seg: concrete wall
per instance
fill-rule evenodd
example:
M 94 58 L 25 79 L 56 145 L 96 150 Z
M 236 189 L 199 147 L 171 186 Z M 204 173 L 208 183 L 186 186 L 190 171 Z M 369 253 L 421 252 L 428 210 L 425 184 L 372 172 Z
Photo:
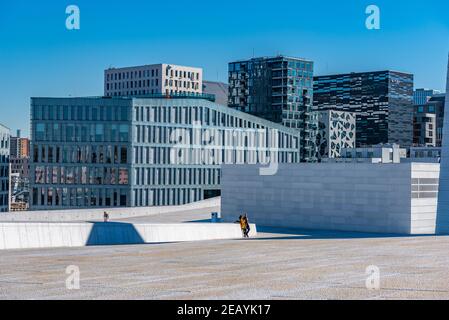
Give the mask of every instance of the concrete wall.
M 449 57 L 448 57 L 447 80 L 447 87 L 444 112 L 446 116 L 444 118 L 442 146 L 441 162 L 440 185 L 438 206 L 437 225 L 437 232 L 440 234 L 449 234 L 449 116 L 447 116 L 449 113 Z
M 214 198 L 184 205 L 176 206 L 146 207 L 115 208 L 97 209 L 58 210 L 48 211 L 34 211 L 11 213 L 0 214 L 0 221 L 32 222 L 57 222 L 80 221 L 102 221 L 104 210 L 109 214 L 111 220 L 145 216 L 161 214 L 175 212 L 198 209 L 206 209 L 210 208 L 213 212 L 220 204 L 220 198 Z
M 271 176 L 260 176 L 258 166 L 224 166 L 222 172 L 222 218 L 226 221 L 231 221 L 244 211 L 249 215 L 250 221 L 262 226 L 351 231 L 407 234 L 420 231 L 432 233 L 431 223 L 435 200 L 419 200 L 411 202 L 411 189 L 412 167 L 417 164 L 371 164 L 343 163 L 339 164 L 323 163 L 321 164 L 280 164 L 278 174 Z M 438 168 L 438 164 L 421 164 L 419 169 L 424 176 L 427 169 L 434 175 Z M 420 216 L 424 209 L 425 214 Z
M 203 223 L 163 224 L 135 224 L 110 222 L 108 223 L 0 223 L 0 250 L 10 249 L 65 247 L 77 247 L 89 245 L 116 245 L 192 241 L 228 239 L 241 238 L 242 235 L 239 224 Z M 257 236 L 256 226 L 252 224 L 250 236 Z

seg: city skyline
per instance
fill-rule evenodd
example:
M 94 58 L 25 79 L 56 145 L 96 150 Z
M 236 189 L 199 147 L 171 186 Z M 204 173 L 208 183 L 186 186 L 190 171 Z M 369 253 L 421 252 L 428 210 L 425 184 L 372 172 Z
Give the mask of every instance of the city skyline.
M 449 271 L 449 33 L 449 0 L 410 1 L 404 0 L 301 1 L 233 0 L 222 2 L 204 0 L 159 2 L 146 0 L 115 1 L 99 0 L 49 1 L 33 2 L 17 0 L 3 4 L 0 10 L 0 87 L 2 92 L 0 126 L 0 300 L 113 300 L 166 301 L 160 310 L 165 318 L 279 318 L 279 310 L 291 314 L 303 309 L 278 306 L 277 301 L 400 300 L 449 300 L 449 282 L 443 280 Z M 150 301 L 151 313 L 160 306 Z
M 228 62 L 259 56 L 274 56 L 278 54 L 301 57 L 315 62 L 315 75 L 382 70 L 397 70 L 415 74 L 415 88 L 426 87 L 444 91 L 445 76 L 443 71 L 449 46 L 444 40 L 449 34 L 449 24 L 443 14 L 449 6 L 445 1 L 429 1 L 424 4 L 417 3 L 377 1 L 381 14 L 381 30 L 369 30 L 365 29 L 365 9 L 370 3 L 363 1 L 345 4 L 328 1 L 318 4 L 289 2 L 290 12 L 283 12 L 281 8 L 267 8 L 265 1 L 255 3 L 251 1 L 243 3 L 229 2 L 228 6 L 250 14 L 232 14 L 232 10 L 222 10 L 217 6 L 201 1 L 187 5 L 177 1 L 167 4 L 150 3 L 135 1 L 126 5 L 102 1 L 90 2 L 81 0 L 74 3 L 80 7 L 81 30 L 67 30 L 65 26 L 65 4 L 33 4 L 23 1 L 5 4 L 0 16 L 0 38 L 4 49 L 0 53 L 0 65 L 2 72 L 0 79 L 3 95 L 1 107 L 4 112 L 1 122 L 13 130 L 21 128 L 26 137 L 29 133 L 29 105 L 31 96 L 45 96 L 60 97 L 101 95 L 103 91 L 103 71 L 109 67 L 120 67 L 158 63 L 169 63 L 203 68 L 205 80 L 227 82 Z M 283 13 L 284 19 L 271 23 L 270 16 Z M 319 9 L 320 15 L 309 14 Z M 144 19 L 149 14 L 152 19 Z

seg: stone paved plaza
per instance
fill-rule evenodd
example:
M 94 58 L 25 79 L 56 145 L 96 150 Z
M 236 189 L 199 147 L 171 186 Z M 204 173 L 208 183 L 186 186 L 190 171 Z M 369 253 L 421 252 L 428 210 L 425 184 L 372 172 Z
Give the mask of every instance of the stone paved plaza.
M 0 253 L 0 299 L 449 299 L 449 237 L 393 237 L 362 234 L 293 231 L 281 233 L 265 232 L 260 232 L 258 238 L 202 242 L 120 246 L 4 251 Z M 69 264 L 79 266 L 81 274 L 80 290 L 67 290 L 65 285 L 66 279 L 66 268 Z M 380 269 L 380 290 L 367 290 L 365 284 L 367 276 L 365 272 L 368 265 L 377 265 Z

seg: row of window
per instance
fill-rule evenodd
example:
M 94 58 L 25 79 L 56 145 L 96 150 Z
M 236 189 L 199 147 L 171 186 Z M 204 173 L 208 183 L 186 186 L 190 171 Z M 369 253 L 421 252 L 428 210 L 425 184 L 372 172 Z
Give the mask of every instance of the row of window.
M 147 70 L 142 70 L 128 71 L 124 72 L 122 71 L 111 73 L 107 73 L 106 78 L 107 76 L 107 81 L 118 81 L 128 79 L 138 78 L 153 77 L 158 77 L 159 75 L 159 69 L 145 69 Z
M 109 97 L 115 96 L 114 97 L 120 96 L 118 97 L 123 96 L 128 97 L 134 95 L 134 96 L 141 95 L 157 94 L 160 93 L 158 90 L 152 89 L 150 90 L 137 90 L 131 91 L 113 92 L 109 92 L 105 95 Z
M 129 125 L 125 124 L 107 124 L 109 123 L 85 124 L 80 123 L 76 124 L 56 123 L 50 122 L 36 122 L 34 128 L 34 135 L 35 141 L 73 142 L 129 142 Z
M 276 132 L 264 129 L 247 129 L 231 128 L 227 129 L 209 128 L 183 128 L 147 125 L 136 125 L 134 128 L 134 142 L 141 143 L 172 144 L 187 144 L 193 146 L 210 146 L 240 148 L 256 148 L 260 150 L 263 148 L 299 148 L 299 139 L 290 135 Z
M 181 70 L 174 69 L 170 67 L 167 67 L 166 70 L 166 76 L 168 77 L 172 77 L 187 78 L 193 80 L 200 80 L 200 73 L 198 72 L 185 71 Z
M 33 120 L 53 120 L 76 121 L 128 121 L 129 119 L 128 115 L 129 107 L 127 106 L 93 106 L 71 105 L 33 105 L 32 110 Z
M 122 207 L 129 206 L 128 199 L 128 193 L 127 189 L 90 188 L 64 188 L 42 187 L 35 187 L 32 191 L 32 202 L 33 206 L 60 207 Z
M 302 70 L 310 72 L 313 72 L 313 62 L 299 61 L 288 61 L 284 60 L 284 61 L 273 62 L 269 65 L 271 69 L 295 69 Z M 264 61 L 243 61 L 239 62 L 229 63 L 228 68 L 229 72 L 233 72 L 248 71 L 257 70 L 261 68 L 261 62 L 263 66 Z
M 159 165 L 167 164 L 182 165 L 207 165 L 236 164 L 256 164 L 260 163 L 265 164 L 272 162 L 280 162 L 295 163 L 299 162 L 299 155 L 297 150 L 289 150 L 273 148 L 272 150 L 267 151 L 264 149 L 261 150 L 255 149 L 250 150 L 228 149 L 215 148 L 217 149 L 205 148 L 175 147 L 134 147 L 134 164 Z
M 198 122 L 202 125 L 212 126 L 227 127 L 243 128 L 264 129 L 266 126 L 222 112 L 205 107 L 199 106 L 136 106 L 134 109 L 133 119 L 138 122 L 150 122 L 178 124 L 185 124 L 190 125 Z
M 141 186 L 167 186 L 171 185 L 175 186 L 190 185 L 220 185 L 220 168 L 153 168 L 134 168 L 134 185 Z
M 149 80 L 150 79 L 146 80 L 130 81 L 116 83 L 106 84 L 106 90 L 118 90 L 127 89 L 140 88 L 151 87 L 155 87 L 159 86 L 159 79 L 155 79 Z
M 189 89 L 192 88 L 192 90 L 199 90 L 199 84 L 198 82 L 194 82 L 177 80 L 172 80 L 166 79 L 165 82 L 165 86 L 175 87 L 176 89 L 181 88 Z
M 36 166 L 35 171 L 35 178 L 34 180 L 35 184 L 52 184 L 85 185 L 129 185 L 129 172 L 127 168 L 105 167 L 100 167 L 78 166 L 74 167 L 62 166 Z
M 35 145 L 33 151 L 33 163 L 73 163 L 96 164 L 128 164 L 128 148 L 125 146 L 111 146 L 95 145 L 73 146 L 69 146 Z

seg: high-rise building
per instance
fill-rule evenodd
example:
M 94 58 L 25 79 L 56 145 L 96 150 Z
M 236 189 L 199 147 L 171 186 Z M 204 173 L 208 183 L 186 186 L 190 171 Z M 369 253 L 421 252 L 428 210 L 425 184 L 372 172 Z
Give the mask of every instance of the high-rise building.
M 378 144 L 395 143 L 405 147 L 411 146 L 413 142 L 413 75 L 394 71 L 381 71 L 377 72 L 353 73 L 315 77 L 314 92 L 314 107 L 319 110 L 335 110 L 356 113 L 356 143 L 358 147 L 367 147 Z
M 10 139 L 10 154 L 11 158 L 19 159 L 20 158 L 25 158 L 29 157 L 29 148 L 30 142 L 28 138 L 25 138 L 21 137 L 21 130 L 17 130 L 17 132 L 16 136 L 11 136 Z
M 221 164 L 230 163 L 282 163 L 299 162 L 300 133 L 296 130 L 199 98 L 177 96 L 168 98 L 139 98 L 117 97 L 89 98 L 32 98 L 31 107 L 31 146 L 32 150 L 31 169 L 31 210 L 66 208 L 178 205 L 200 200 L 220 194 L 220 182 Z
M 414 105 L 414 146 L 441 147 L 442 136 L 444 116 L 444 111 L 445 95 L 443 94 L 433 95 L 424 105 Z
M 118 68 L 111 68 L 104 71 L 104 96 L 125 96 L 130 97 L 134 96 L 159 95 L 185 95 L 189 94 L 194 95 L 201 94 L 203 89 L 203 83 L 202 76 L 203 72 L 201 68 L 197 68 L 165 64 L 149 65 L 132 67 Z
M 413 96 L 414 105 L 423 105 L 427 103 L 431 97 L 437 94 L 441 94 L 441 92 L 437 90 L 420 88 L 415 90 Z
M 317 135 L 317 147 L 318 157 L 320 160 L 324 158 L 339 158 L 343 149 L 346 148 L 355 148 L 356 144 L 356 119 L 355 114 L 347 112 L 328 110 L 318 112 L 319 128 Z
M 10 156 L 18 158 L 19 152 L 20 147 L 19 143 L 21 132 L 20 130 L 17 130 L 17 133 L 15 137 L 13 136 L 10 137 Z
M 21 138 L 19 141 L 19 157 L 22 158 L 29 158 L 30 154 L 30 140 L 27 138 Z
M 229 63 L 229 98 L 228 103 L 229 107 L 239 110 L 300 131 L 301 135 L 301 161 L 316 161 L 315 139 L 317 128 L 317 118 L 313 111 L 313 69 L 314 65 L 312 61 L 296 58 L 282 56 L 257 58 Z
M 449 234 L 449 117 L 445 117 L 444 121 L 442 146 L 440 172 L 438 202 L 436 225 L 436 232 L 440 234 Z M 447 79 L 446 93 L 445 106 L 445 114 L 449 114 L 449 56 L 448 56 Z
M 427 103 L 414 106 L 414 130 L 413 143 L 415 146 L 436 147 L 441 147 L 442 143 L 444 116 L 445 94 L 435 94 L 427 99 Z
M 4 212 L 8 211 L 9 203 L 9 165 L 10 143 L 10 129 L 0 124 L 0 212 Z
M 203 93 L 206 94 L 210 94 L 215 96 L 215 101 L 216 103 L 224 106 L 228 106 L 228 92 L 229 88 L 228 84 L 226 84 L 221 82 L 207 81 L 203 81 Z

